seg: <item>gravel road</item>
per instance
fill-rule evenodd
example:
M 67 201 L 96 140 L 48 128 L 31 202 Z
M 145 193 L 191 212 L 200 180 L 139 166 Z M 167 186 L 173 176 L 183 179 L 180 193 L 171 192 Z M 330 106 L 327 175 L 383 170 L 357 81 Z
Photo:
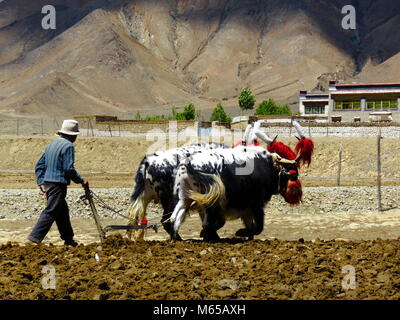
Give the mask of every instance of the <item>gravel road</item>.
M 400 191 L 400 187 L 384 187 L 382 192 L 385 211 L 380 213 L 376 209 L 376 189 L 372 187 L 345 187 L 335 188 L 323 187 L 313 188 L 304 188 L 303 205 L 293 207 L 284 202 L 280 196 L 275 196 L 265 209 L 266 214 L 264 231 L 256 239 L 265 239 L 296 240 L 302 238 L 309 240 L 318 238 L 327 240 L 338 239 L 367 240 L 380 238 L 385 239 L 397 239 L 400 235 L 400 201 L 398 195 Z M 38 195 L 38 191 L 30 189 L 10 190 L 0 189 L 0 243 L 11 241 L 22 243 L 26 243 L 26 238 L 36 221 L 44 205 L 43 199 Z M 70 207 L 71 217 L 77 241 L 87 244 L 98 241 L 98 234 L 92 218 L 89 206 L 78 199 L 84 194 L 82 189 L 70 188 L 67 200 Z M 124 210 L 128 207 L 131 189 L 96 189 L 93 191 L 111 207 Z M 199 239 L 201 224 L 197 214 L 191 214 L 187 218 L 180 231 L 184 239 Z M 110 224 L 126 224 L 126 220 L 103 208 L 97 202 L 96 207 L 100 215 L 103 227 Z M 218 233 L 223 238 L 234 238 L 235 231 L 242 227 L 242 222 L 238 220 L 228 221 Z M 151 204 L 148 209 L 149 224 L 159 223 L 162 211 L 158 205 Z M 160 227 L 159 232 L 150 231 L 146 232 L 146 240 L 169 240 L 168 234 Z M 45 240 L 46 243 L 62 244 L 57 229 L 54 225 Z M 120 231 L 121 236 L 126 234 Z
M 303 189 L 303 203 L 299 206 L 290 206 L 279 196 L 274 196 L 270 203 L 266 207 L 266 213 L 271 214 L 279 213 L 298 214 L 309 214 L 342 213 L 350 212 L 355 213 L 363 213 L 376 212 L 377 205 L 376 194 L 376 188 L 372 187 L 312 187 Z M 0 218 L 5 219 L 36 219 L 43 208 L 44 202 L 36 189 L 0 189 Z M 94 189 L 93 191 L 111 207 L 118 210 L 123 209 L 122 213 L 128 206 L 132 189 L 128 188 L 115 188 L 111 189 Z M 70 188 L 68 191 L 67 200 L 69 204 L 71 217 L 87 218 L 91 218 L 89 206 L 80 200 L 80 196 L 84 194 L 83 189 L 75 188 Z M 400 208 L 400 186 L 388 186 L 382 188 L 382 199 L 384 209 L 391 209 Z M 101 207 L 100 204 L 96 204 L 98 211 L 102 218 L 117 218 L 117 215 Z M 148 218 L 155 218 L 160 217 L 161 213 L 159 206 L 151 204 L 148 213 Z

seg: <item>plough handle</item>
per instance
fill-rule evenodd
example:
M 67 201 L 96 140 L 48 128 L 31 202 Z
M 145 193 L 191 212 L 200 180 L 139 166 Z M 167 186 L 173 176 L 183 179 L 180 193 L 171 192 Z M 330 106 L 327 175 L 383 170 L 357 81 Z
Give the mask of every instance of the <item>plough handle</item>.
M 101 226 L 99 217 L 97 211 L 97 210 L 94 204 L 92 195 L 88 185 L 84 185 L 85 194 L 86 198 L 89 202 L 90 207 L 94 218 L 99 235 L 100 241 L 102 242 L 105 240 L 106 236 L 104 231 Z

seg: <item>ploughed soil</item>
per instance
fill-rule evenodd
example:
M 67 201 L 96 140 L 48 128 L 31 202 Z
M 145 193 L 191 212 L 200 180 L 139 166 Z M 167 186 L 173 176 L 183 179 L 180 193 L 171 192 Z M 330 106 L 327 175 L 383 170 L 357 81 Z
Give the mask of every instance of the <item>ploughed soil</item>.
M 300 239 L 296 241 L 264 240 L 245 241 L 234 239 L 224 240 L 220 243 L 207 243 L 196 240 L 188 240 L 180 242 L 157 241 L 134 242 L 117 235 L 112 235 L 101 245 L 94 243 L 76 248 L 50 245 L 21 245 L 9 243 L 0 246 L 0 299 L 223 299 L 400 299 L 400 253 L 399 249 L 400 239 L 394 240 L 347 241 L 341 240 L 325 241 L 321 240 L 307 241 Z M 42 269 L 50 265 L 55 269 L 55 289 L 45 289 L 49 274 Z M 345 266 L 354 266 L 354 283 L 350 278 L 352 274 L 342 271 Z

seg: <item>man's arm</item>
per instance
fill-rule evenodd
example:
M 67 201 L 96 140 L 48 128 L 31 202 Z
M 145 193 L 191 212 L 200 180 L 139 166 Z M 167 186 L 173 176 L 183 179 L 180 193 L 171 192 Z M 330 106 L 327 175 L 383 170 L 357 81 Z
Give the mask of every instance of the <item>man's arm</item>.
M 85 180 L 81 177 L 74 167 L 74 148 L 73 146 L 69 146 L 66 151 L 64 155 L 63 163 L 65 175 L 69 178 L 74 182 L 78 184 L 84 184 Z
M 37 180 L 37 184 L 39 187 L 43 185 L 44 183 L 44 178 L 46 169 L 45 162 L 45 153 L 43 153 L 43 154 L 39 160 L 38 161 L 35 167 L 35 173 Z

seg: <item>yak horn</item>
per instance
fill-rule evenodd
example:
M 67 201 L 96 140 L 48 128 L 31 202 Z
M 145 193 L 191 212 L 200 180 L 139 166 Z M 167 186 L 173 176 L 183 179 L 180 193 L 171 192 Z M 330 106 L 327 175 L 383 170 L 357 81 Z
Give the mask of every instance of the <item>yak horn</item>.
M 255 142 L 253 141 L 257 140 L 257 135 L 256 133 L 260 131 L 261 121 L 259 120 L 254 123 L 252 131 L 250 137 L 252 142 Z
M 243 141 L 245 146 L 248 143 L 251 132 L 252 126 L 251 124 L 248 124 L 245 130 L 244 135 L 242 141 L 242 143 Z
M 301 126 L 298 122 L 294 120 L 293 122 L 293 126 L 294 126 L 297 132 L 300 137 L 301 138 L 305 138 L 305 135 Z
M 270 145 L 275 141 L 273 140 L 264 133 L 260 131 L 256 131 L 254 135 L 263 141 L 268 145 Z

